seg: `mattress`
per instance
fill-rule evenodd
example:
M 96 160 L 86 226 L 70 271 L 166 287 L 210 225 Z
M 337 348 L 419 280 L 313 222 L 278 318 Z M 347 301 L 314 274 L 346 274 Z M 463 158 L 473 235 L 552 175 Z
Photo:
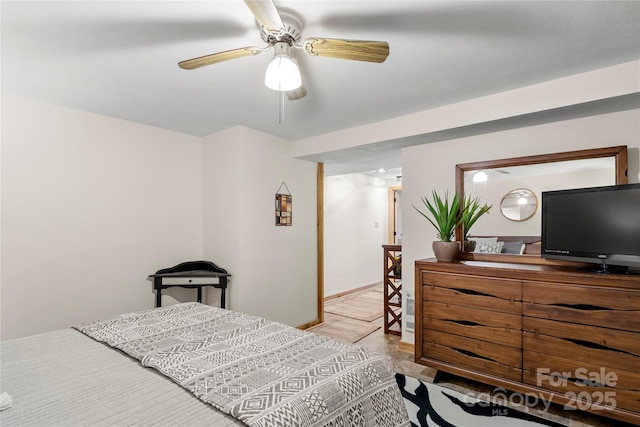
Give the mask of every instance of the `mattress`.
M 0 412 L 0 423 L 3 427 L 81 426 L 211 426 L 220 427 L 245 425 L 230 416 L 220 412 L 152 369 L 142 367 L 138 361 L 117 350 L 96 341 L 73 329 L 65 329 L 0 343 L 0 391 L 9 393 L 13 400 L 12 407 Z

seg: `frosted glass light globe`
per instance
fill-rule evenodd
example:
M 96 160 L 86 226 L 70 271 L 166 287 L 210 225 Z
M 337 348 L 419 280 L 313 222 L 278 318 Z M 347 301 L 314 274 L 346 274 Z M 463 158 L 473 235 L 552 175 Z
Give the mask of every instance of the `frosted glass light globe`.
M 301 86 L 301 77 L 299 69 L 293 60 L 289 57 L 285 55 L 277 55 L 271 63 L 267 67 L 265 75 L 265 85 L 272 90 L 281 91 L 288 91 L 296 89 Z

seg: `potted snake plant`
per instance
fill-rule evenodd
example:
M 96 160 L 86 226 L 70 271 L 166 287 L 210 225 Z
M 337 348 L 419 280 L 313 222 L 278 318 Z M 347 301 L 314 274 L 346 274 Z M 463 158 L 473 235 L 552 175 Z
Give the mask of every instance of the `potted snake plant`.
M 463 211 L 461 205 L 465 199 L 456 192 L 450 202 L 447 192 L 442 198 L 434 189 L 430 199 L 425 196 L 420 199 L 426 208 L 424 212 L 413 205 L 414 209 L 430 222 L 436 230 L 438 240 L 433 242 L 432 247 L 437 260 L 443 262 L 453 262 L 458 256 L 460 252 L 460 242 L 455 241 L 455 231 L 463 219 Z

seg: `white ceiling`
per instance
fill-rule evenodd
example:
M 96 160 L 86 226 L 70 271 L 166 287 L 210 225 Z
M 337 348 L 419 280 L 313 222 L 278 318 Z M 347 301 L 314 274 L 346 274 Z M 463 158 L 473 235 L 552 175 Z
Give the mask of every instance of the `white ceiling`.
M 364 40 L 387 40 L 391 55 L 381 64 L 308 56 L 301 50 L 292 51 L 300 65 L 308 95 L 299 101 L 285 101 L 283 123 L 278 123 L 278 93 L 263 86 L 264 72 L 272 57 L 271 51 L 189 71 L 178 68 L 178 61 L 245 46 L 264 46 L 252 14 L 243 1 L 1 1 L 2 92 L 37 98 L 53 103 L 202 137 L 239 124 L 293 141 L 399 116 L 565 76 L 640 59 L 640 1 L 276 1 L 276 5 L 296 10 L 305 20 L 302 39 L 312 36 Z M 333 153 L 327 160 L 347 164 L 375 150 L 397 160 L 399 143 Z

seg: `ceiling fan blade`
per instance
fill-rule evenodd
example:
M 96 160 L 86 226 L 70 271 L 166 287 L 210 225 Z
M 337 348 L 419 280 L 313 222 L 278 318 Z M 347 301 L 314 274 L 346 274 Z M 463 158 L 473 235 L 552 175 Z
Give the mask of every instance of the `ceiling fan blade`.
M 217 63 L 246 56 L 256 55 L 262 52 L 262 49 L 255 47 L 245 47 L 217 53 L 182 61 L 178 63 L 180 68 L 190 70 Z
M 324 38 L 308 38 L 304 44 L 304 48 L 307 53 L 312 55 L 370 62 L 381 63 L 385 61 L 389 54 L 389 46 L 387 42 L 381 41 L 366 41 Z
M 303 83 L 299 88 L 289 91 L 287 91 L 287 96 L 289 100 L 298 100 L 306 96 L 307 92 L 305 87 Z
M 268 32 L 276 34 L 280 32 L 283 29 L 284 25 L 277 9 L 273 1 L 271 0 L 245 0 L 245 2 L 255 17 L 258 23 Z

